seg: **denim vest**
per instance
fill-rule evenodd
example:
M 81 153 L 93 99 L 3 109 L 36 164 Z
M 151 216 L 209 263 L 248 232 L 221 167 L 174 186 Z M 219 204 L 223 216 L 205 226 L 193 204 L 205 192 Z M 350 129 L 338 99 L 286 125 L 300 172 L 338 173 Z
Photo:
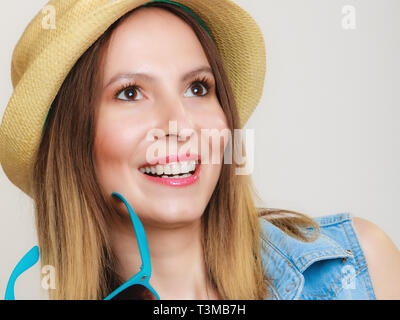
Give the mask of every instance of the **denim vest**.
M 320 225 L 320 236 L 314 242 L 303 242 L 288 235 L 271 223 L 262 218 L 259 218 L 261 226 L 261 250 L 265 276 L 272 280 L 271 294 L 265 299 L 281 300 L 290 300 L 294 299 L 305 300 L 363 300 L 376 299 L 372 285 L 365 257 L 361 247 L 349 213 L 340 213 L 312 219 Z

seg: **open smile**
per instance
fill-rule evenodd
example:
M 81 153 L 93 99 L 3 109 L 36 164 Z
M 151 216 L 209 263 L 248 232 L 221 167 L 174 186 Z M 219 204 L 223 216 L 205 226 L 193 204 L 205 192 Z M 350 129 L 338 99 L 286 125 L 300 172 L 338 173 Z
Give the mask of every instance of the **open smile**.
M 148 180 L 153 182 L 171 186 L 186 186 L 192 184 L 198 180 L 200 171 L 201 164 L 198 155 L 193 155 L 189 156 L 180 156 L 181 161 L 171 161 L 178 158 L 176 157 L 168 157 L 160 159 L 154 165 L 148 164 L 142 165 L 139 170 Z

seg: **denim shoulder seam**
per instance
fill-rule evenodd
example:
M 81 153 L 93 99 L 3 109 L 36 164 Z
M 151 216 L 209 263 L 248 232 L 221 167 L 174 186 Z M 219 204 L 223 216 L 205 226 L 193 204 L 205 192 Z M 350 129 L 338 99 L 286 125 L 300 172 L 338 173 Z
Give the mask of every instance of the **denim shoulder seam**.
M 352 214 L 348 212 L 342 213 L 326 216 L 320 218 L 328 218 L 328 220 L 323 224 L 319 226 L 323 228 L 328 228 L 332 226 L 341 226 L 344 235 L 347 240 L 347 242 L 351 249 L 348 256 L 354 259 L 355 263 L 354 264 L 356 271 L 360 271 L 365 268 L 366 262 L 365 257 L 361 251 L 361 247 L 358 241 L 358 239 L 355 235 L 355 230 L 353 225 Z M 344 250 L 343 246 L 335 241 L 330 236 L 324 235 L 336 243 Z M 354 243 L 351 236 L 356 240 L 357 247 L 354 247 Z M 350 226 L 350 236 L 349 233 L 348 226 Z
M 321 227 L 327 227 L 333 225 L 342 223 L 346 221 L 351 220 L 350 213 L 348 212 L 342 212 L 344 213 L 340 213 L 329 215 L 318 217 L 313 218 L 318 224 Z

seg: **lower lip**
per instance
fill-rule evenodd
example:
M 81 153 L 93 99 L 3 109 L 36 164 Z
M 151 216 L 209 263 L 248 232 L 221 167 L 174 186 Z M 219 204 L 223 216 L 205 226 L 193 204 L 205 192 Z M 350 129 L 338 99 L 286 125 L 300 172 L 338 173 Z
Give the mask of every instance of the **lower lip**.
M 146 174 L 141 172 L 146 178 L 153 182 L 158 183 L 165 185 L 177 187 L 187 186 L 192 184 L 196 182 L 198 180 L 201 164 L 199 163 L 196 167 L 195 173 L 190 176 L 191 177 L 181 178 L 163 178 L 150 176 Z

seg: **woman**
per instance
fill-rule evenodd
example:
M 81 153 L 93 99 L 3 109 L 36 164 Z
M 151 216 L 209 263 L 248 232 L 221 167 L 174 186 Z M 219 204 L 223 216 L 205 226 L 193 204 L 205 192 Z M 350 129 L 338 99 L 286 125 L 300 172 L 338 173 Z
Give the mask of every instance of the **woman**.
M 251 184 L 248 176 L 236 174 L 237 163 L 225 163 L 224 151 L 229 147 L 226 132 L 242 127 L 259 100 L 265 71 L 262 36 L 256 25 L 242 10 L 229 1 L 202 1 L 152 2 L 140 7 L 146 1 L 114 1 L 110 3 L 98 2 L 49 1 L 61 14 L 59 20 L 73 19 L 62 26 L 80 25 L 74 18 L 103 6 L 96 13 L 109 28 L 95 37 L 95 27 L 89 40 L 83 29 L 55 41 L 58 46 L 80 43 L 89 47 L 71 67 L 51 104 L 50 112 L 44 109 L 34 122 L 38 126 L 47 114 L 32 166 L 32 180 L 21 179 L 10 153 L 2 153 L 2 165 L 11 180 L 34 199 L 41 263 L 54 266 L 56 271 L 56 289 L 49 292 L 52 299 L 101 299 L 138 272 L 141 262 L 135 234 L 126 206 L 112 196 L 113 191 L 122 194 L 132 206 L 143 224 L 149 245 L 152 264 L 151 284 L 162 299 L 349 299 L 400 298 L 399 283 L 400 253 L 384 232 L 368 221 L 343 215 L 326 216 L 314 220 L 304 215 L 284 210 L 257 210 L 253 202 Z M 158 130 L 156 141 L 168 146 L 159 163 L 149 163 L 149 152 L 156 143 L 147 137 L 154 128 Z M 29 63 L 21 67 L 29 51 L 14 57 L 14 85 Z M 190 151 L 191 159 L 183 159 L 183 129 L 189 129 L 190 142 L 199 147 Z M 203 129 L 216 129 L 219 144 L 199 141 Z M 6 129 L 12 117 L 5 115 L 0 136 L 3 152 L 10 136 Z M 236 53 L 244 59 L 239 65 L 228 48 L 249 46 Z M 34 25 L 25 34 L 54 31 L 38 30 Z M 241 25 L 234 14 L 250 19 Z M 207 152 L 219 161 L 213 162 L 205 156 Z M 201 14 L 201 20 L 189 8 Z M 227 43 L 220 41 L 223 32 Z M 254 35 L 249 40 L 245 33 Z M 48 49 L 47 55 L 56 54 Z M 351 235 L 346 238 L 346 229 Z

